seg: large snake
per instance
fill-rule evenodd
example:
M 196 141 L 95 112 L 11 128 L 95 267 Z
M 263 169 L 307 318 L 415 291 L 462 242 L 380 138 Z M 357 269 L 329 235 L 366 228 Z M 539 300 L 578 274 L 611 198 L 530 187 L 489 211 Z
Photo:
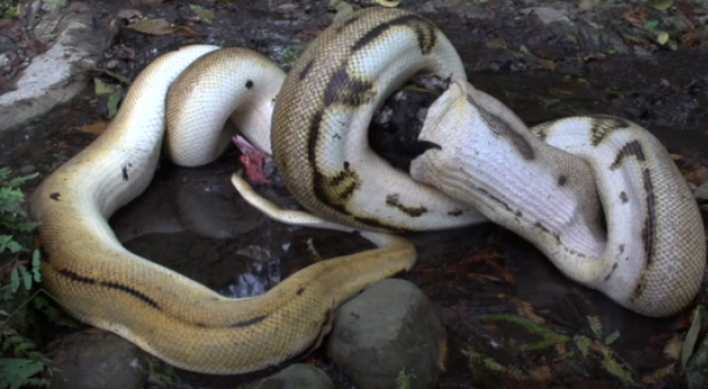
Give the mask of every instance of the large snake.
M 205 96 L 198 93 L 218 85 L 241 91 L 241 107 L 258 107 L 236 120 L 253 120 L 255 111 L 264 114 L 258 120 L 268 130 L 273 99 L 282 82 L 282 72 L 265 57 L 246 49 L 217 50 L 216 46 L 191 46 L 162 56 L 146 68 L 135 80 L 110 126 L 99 138 L 45 179 L 30 199 L 31 214 L 41 222 L 39 231 L 45 254 L 42 264 L 43 284 L 73 316 L 93 325 L 119 334 L 145 350 L 178 367 L 206 373 L 235 374 L 266 368 L 296 355 L 316 343 L 333 309 L 373 282 L 410 268 L 415 260 L 415 248 L 404 239 L 380 234 L 365 234 L 381 248 L 320 262 L 291 276 L 263 295 L 247 299 L 226 298 L 183 276 L 128 252 L 118 241 L 106 220 L 112 213 L 142 192 L 150 182 L 157 163 L 166 120 L 165 98 L 169 87 L 180 73 L 179 87 L 171 89 L 167 107 L 169 115 L 190 114 L 199 118 L 221 115 L 221 127 L 233 108 L 214 112 L 208 108 L 222 103 L 225 97 L 217 93 Z M 223 148 L 213 141 L 191 142 L 199 148 L 190 150 L 173 147 L 191 135 L 168 141 L 171 157 L 189 164 L 207 154 L 199 163 L 210 160 Z M 202 104 L 181 106 L 184 99 L 202 99 Z M 200 139 L 200 128 L 192 128 L 196 133 L 192 139 Z M 205 137 L 211 139 L 221 136 L 215 133 Z
M 261 297 L 237 300 L 225 298 L 186 278 L 125 251 L 106 223 L 106 218 L 145 189 L 156 166 L 166 116 L 197 112 L 197 125 L 213 115 L 218 128 L 231 112 L 209 110 L 210 104 L 216 105 L 226 97 L 201 94 L 202 104 L 170 108 L 173 98 L 180 101 L 213 87 L 248 96 L 237 111 L 236 120 L 251 112 L 263 113 L 240 122 L 241 130 L 254 119 L 269 128 L 269 111 L 282 77 L 265 58 L 247 50 L 218 50 L 212 46 L 192 46 L 161 57 L 145 69 L 135 81 L 110 127 L 92 144 L 44 180 L 31 199 L 31 213 L 41 222 L 40 233 L 46 254 L 42 267 L 45 285 L 72 314 L 88 323 L 120 334 L 146 350 L 179 367 L 207 373 L 239 373 L 260 369 L 294 356 L 316 342 L 330 311 L 371 282 L 412 267 L 416 252 L 406 240 L 387 235 L 365 234 L 381 248 L 316 264 L 292 276 Z M 449 42 L 431 22 L 409 11 L 376 9 L 360 11 L 332 24 L 309 47 L 285 80 L 274 109 L 272 143 L 275 160 L 287 185 L 299 201 L 317 216 L 301 212 L 282 212 L 256 196 L 236 178 L 242 192 L 261 209 L 284 221 L 314 225 L 330 224 L 328 220 L 361 229 L 388 231 L 435 229 L 465 225 L 486 220 L 464 202 L 457 201 L 392 169 L 367 148 L 365 130 L 371 115 L 387 95 L 415 72 L 428 71 L 447 79 L 465 80 L 464 69 Z M 167 146 L 172 158 L 189 165 L 209 162 L 222 148 L 219 133 L 193 138 L 188 135 L 171 138 L 169 128 Z M 196 144 L 206 149 L 205 158 L 184 158 L 180 147 Z M 503 175 L 509 167 L 501 164 L 494 166 Z M 174 85 L 166 109 L 165 98 L 173 81 Z M 245 61 L 224 59 L 232 53 Z M 251 141 L 258 143 L 258 136 L 251 133 Z M 663 222 L 651 215 L 653 224 Z M 267 140 L 258 145 L 267 150 Z M 253 112 L 243 107 L 258 106 Z
M 690 304 L 703 282 L 706 263 L 706 245 L 702 220 L 691 191 L 665 149 L 657 139 L 638 125 L 622 118 L 603 116 L 572 117 L 539 125 L 529 130 L 509 109 L 488 95 L 461 81 L 453 84 L 430 108 L 420 139 L 442 145 L 439 149 L 431 148 L 411 163 L 411 175 L 419 181 L 432 184 L 453 197 L 470 203 L 493 221 L 510 229 L 534 243 L 567 276 L 585 285 L 601 291 L 625 307 L 648 316 L 669 316 Z M 600 209 L 603 205 L 608 231 L 603 230 Z M 499 167 L 514 166 L 500 174 Z M 527 183 L 528 176 L 533 178 L 533 186 Z
M 649 316 L 669 316 L 688 305 L 701 286 L 706 264 L 706 246 L 702 222 L 694 197 L 663 146 L 648 131 L 622 118 L 581 116 L 549 123 L 533 128 L 538 140 L 505 105 L 468 85 L 457 54 L 440 31 L 424 18 L 406 11 L 368 9 L 331 25 L 302 55 L 286 80 L 274 110 L 272 143 L 275 161 L 290 192 L 316 216 L 355 227 L 391 231 L 444 228 L 483 220 L 467 207 L 472 206 L 495 222 L 515 231 L 537 245 L 566 276 L 601 291 L 625 307 Z M 386 96 L 416 71 L 426 71 L 454 81 L 450 89 L 432 107 L 420 140 L 439 147 L 428 150 L 414 162 L 411 173 L 417 182 L 383 162 L 367 146 L 366 129 L 371 117 Z M 292 213 L 255 201 L 237 176 L 232 181 L 247 199 L 274 219 L 293 222 Z M 460 202 L 456 205 L 420 186 L 420 182 L 428 183 Z M 603 204 L 607 223 L 607 233 L 602 218 Z

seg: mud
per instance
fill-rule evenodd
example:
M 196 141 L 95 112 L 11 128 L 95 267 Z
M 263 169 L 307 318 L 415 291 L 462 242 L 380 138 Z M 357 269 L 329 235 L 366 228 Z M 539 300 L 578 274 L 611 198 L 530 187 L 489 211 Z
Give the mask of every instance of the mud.
M 472 84 L 502 100 L 529 125 L 565 116 L 598 113 L 620 115 L 650 129 L 675 154 L 708 162 L 708 41 L 705 31 L 707 3 L 683 2 L 663 13 L 643 3 L 607 2 L 581 11 L 574 2 L 514 1 L 408 0 L 401 6 L 420 12 L 437 24 L 460 52 Z M 682 382 L 677 370 L 662 376 L 657 371 L 678 362 L 663 351 L 672 338 L 683 333 L 689 325 L 689 311 L 669 319 L 650 319 L 626 311 L 599 294 L 566 280 L 531 244 L 492 224 L 459 230 L 413 235 L 420 261 L 411 273 L 401 276 L 419 285 L 434 302 L 449 332 L 449 355 L 439 388 L 501 387 L 620 387 L 635 384 L 674 388 Z M 314 260 L 310 244 L 325 258 L 369 247 L 364 240 L 345 234 L 283 226 L 262 217 L 240 201 L 227 178 L 238 166 L 236 150 L 212 165 L 197 169 L 182 169 L 163 164 L 148 192 L 111 220 L 129 249 L 176 270 L 225 294 L 239 296 L 257 295 Z M 194 2 L 216 12 L 212 24 L 197 21 L 187 1 L 173 1 L 153 6 L 101 1 L 91 2 L 96 34 L 106 39 L 106 50 L 94 76 L 109 80 L 102 68 L 132 78 L 159 54 L 193 42 L 254 48 L 289 68 L 307 43 L 332 21 L 323 1 Z M 0 137 L 0 163 L 22 172 L 49 173 L 96 138 L 95 124 L 107 120 L 106 102 L 89 88 L 71 103 L 57 107 L 45 116 Z M 173 33 L 160 36 L 109 26 L 121 9 L 137 9 L 145 16 L 168 19 L 178 27 Z M 205 233 L 185 211 L 185 205 L 175 194 L 182 190 L 208 198 L 196 202 L 216 204 L 215 214 L 228 214 L 224 226 Z M 231 388 L 276 370 L 243 377 L 213 377 L 178 371 L 175 387 Z M 568 340 L 537 349 L 527 347 L 544 337 L 527 325 L 490 319 L 489 315 L 506 313 L 535 320 Z M 411 126 L 405 121 L 416 115 L 417 106 L 394 120 L 400 124 L 375 140 L 382 151 Z M 636 13 L 646 20 L 657 20 L 678 46 L 676 51 L 656 41 L 656 31 L 635 27 Z M 351 386 L 320 350 L 306 359 L 329 373 L 339 389 Z M 295 205 L 282 187 L 259 187 L 260 191 L 282 205 Z M 471 349 L 510 369 L 494 372 L 482 360 L 468 356 Z M 593 342 L 586 354 L 577 341 L 583 336 Z M 19 39 L 14 44 L 3 41 L 14 53 L 23 48 Z M 620 337 L 611 343 L 606 338 L 617 330 Z M 423 104 L 423 97 L 411 99 L 411 106 Z M 613 370 L 608 360 L 615 361 L 624 370 Z M 141 207 L 153 209 L 147 221 Z M 698 36 L 692 41 L 680 39 L 690 33 Z

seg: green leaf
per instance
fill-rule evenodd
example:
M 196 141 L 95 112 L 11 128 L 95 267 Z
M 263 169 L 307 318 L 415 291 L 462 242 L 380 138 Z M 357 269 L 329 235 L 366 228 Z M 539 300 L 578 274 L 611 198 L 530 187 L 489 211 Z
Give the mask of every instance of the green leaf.
M 7 243 L 7 247 L 10 251 L 13 254 L 18 252 L 22 250 L 22 245 L 21 245 L 17 242 L 13 240 Z
M 693 316 L 692 321 L 683 344 L 681 354 L 681 366 L 685 371 L 688 361 L 692 355 L 699 336 L 700 331 L 702 322 L 701 317 L 701 313 L 703 309 L 703 306 L 698 306 L 693 312 Z
M 13 241 L 13 236 L 11 235 L 0 235 L 0 253 L 4 252 L 7 248 L 8 244 Z
M 213 11 L 207 9 L 197 5 L 190 4 L 190 9 L 196 13 L 201 21 L 206 22 L 204 23 L 212 24 L 215 15 Z
M 657 20 L 647 20 L 645 23 L 645 27 L 649 30 L 655 30 L 659 25 L 659 21 Z
M 13 294 L 19 289 L 20 285 L 20 276 L 18 268 L 14 268 L 11 273 L 11 290 Z
M 618 330 L 615 330 L 614 332 L 606 337 L 604 342 L 605 342 L 606 345 L 610 345 L 616 341 L 620 336 L 620 334 Z
M 12 389 L 18 389 L 28 384 L 31 377 L 43 371 L 45 367 L 44 362 L 27 359 L 13 358 L 0 358 L 0 382 L 2 382 L 5 387 Z
M 22 271 L 22 276 L 24 283 L 25 289 L 29 291 L 32 287 L 33 283 L 33 278 L 31 273 L 29 272 L 23 267 L 21 273 Z
M 34 348 L 35 346 L 31 343 L 21 343 L 23 344 L 19 344 L 15 349 L 15 352 L 25 352 Z
M 98 96 L 109 95 L 114 92 L 115 92 L 116 88 L 112 85 L 106 83 L 100 79 L 98 78 L 94 78 L 94 93 Z
M 36 248 L 33 252 L 32 259 L 32 272 L 34 280 L 34 282 L 38 282 L 37 283 L 41 282 L 41 255 L 39 250 Z
M 105 69 L 102 70 L 103 74 L 104 74 L 109 76 L 126 85 L 126 86 L 131 84 L 131 80 L 127 77 L 115 72 Z
M 586 336 L 580 335 L 578 335 L 573 338 L 574 342 L 578 348 L 581 352 L 583 356 L 587 356 L 589 352 L 590 347 L 592 340 Z
M 116 114 L 118 110 L 118 105 L 121 99 L 122 95 L 121 90 L 116 90 L 116 91 L 109 95 L 107 103 L 108 114 L 108 118 L 113 118 Z
M 483 320 L 504 321 L 514 323 L 523 327 L 531 333 L 541 336 L 542 339 L 534 343 L 528 344 L 521 348 L 525 350 L 538 350 L 546 348 L 558 343 L 565 343 L 571 340 L 569 337 L 558 333 L 554 331 L 549 327 L 535 322 L 531 320 L 514 316 L 505 314 L 491 314 L 483 316 Z

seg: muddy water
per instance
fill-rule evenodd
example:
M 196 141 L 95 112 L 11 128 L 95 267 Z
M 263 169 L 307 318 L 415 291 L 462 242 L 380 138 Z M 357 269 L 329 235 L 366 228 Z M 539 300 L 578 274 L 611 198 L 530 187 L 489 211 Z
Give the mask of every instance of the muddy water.
M 686 329 L 688 313 L 661 320 L 642 317 L 619 307 L 599 294 L 568 281 L 529 243 L 494 225 L 483 225 L 459 230 L 419 234 L 411 237 L 419 250 L 419 263 L 412 272 L 401 276 L 415 282 L 432 299 L 449 330 L 449 356 L 440 387 L 467 388 L 474 382 L 497 388 L 500 380 L 509 387 L 533 387 L 594 384 L 604 387 L 620 387 L 622 380 L 602 366 L 605 360 L 598 350 L 584 355 L 569 341 L 531 351 L 527 346 L 538 341 L 541 335 L 518 323 L 490 320 L 488 315 L 508 313 L 515 316 L 539 318 L 556 334 L 570 337 L 579 336 L 600 340 L 617 331 L 620 337 L 608 346 L 635 381 L 674 362 L 662 352 L 670 338 Z M 226 295 L 242 297 L 261 294 L 284 278 L 313 261 L 312 247 L 325 258 L 371 247 L 367 242 L 352 235 L 284 226 L 268 220 L 244 203 L 231 187 L 228 177 L 238 166 L 236 150 L 215 163 L 199 169 L 182 169 L 164 163 L 147 192 L 113 217 L 111 222 L 128 249 L 184 274 Z M 619 56 L 579 64 L 559 60 L 555 70 L 544 69 L 521 56 L 501 50 L 484 50 L 481 37 L 450 25 L 442 28 L 462 54 L 472 83 L 503 101 L 530 125 L 570 114 L 601 113 L 624 116 L 648 127 L 675 153 L 708 159 L 708 69 L 708 56 L 701 52 L 658 53 L 647 59 Z M 24 172 L 49 173 L 96 137 L 84 127 L 105 119 L 103 105 L 88 89 L 84 95 L 20 130 L 0 137 L 0 164 Z M 286 45 L 267 45 L 268 40 L 283 43 L 302 30 L 294 17 L 233 5 L 229 9 L 237 17 L 258 21 L 258 27 L 249 24 L 220 25 L 221 33 L 249 37 L 238 43 L 221 35 L 207 37 L 209 42 L 239 44 L 260 49 L 282 62 L 287 55 Z M 479 351 L 500 364 L 523 371 L 525 379 L 513 379 L 511 372 L 496 376 L 469 362 L 463 351 Z M 184 387 L 233 387 L 238 380 L 177 372 Z M 296 204 L 281 186 L 263 186 L 258 191 L 284 207 Z M 330 373 L 340 388 L 348 384 L 320 351 L 311 359 Z M 137 39 L 130 44 L 141 47 L 174 45 L 175 38 L 159 38 L 158 43 Z M 410 115 L 399 115 L 400 124 L 382 142 L 400 136 Z M 602 328 L 595 334 L 588 318 L 596 316 Z M 264 35 L 263 23 L 280 32 L 274 36 Z M 136 69 L 149 60 L 147 55 L 138 54 Z M 671 385 L 672 377 L 656 381 L 658 386 Z M 303 40 L 316 32 L 307 30 Z

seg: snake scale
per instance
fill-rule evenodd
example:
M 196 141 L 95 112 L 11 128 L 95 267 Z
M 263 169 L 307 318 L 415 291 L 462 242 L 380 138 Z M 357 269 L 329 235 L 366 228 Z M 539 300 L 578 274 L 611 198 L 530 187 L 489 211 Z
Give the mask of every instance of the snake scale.
M 352 230 L 397 231 L 450 228 L 487 220 L 472 207 L 470 199 L 457 200 L 392 169 L 367 148 L 365 131 L 369 120 L 384 98 L 414 73 L 424 71 L 458 82 L 467 82 L 463 67 L 451 44 L 433 24 L 418 15 L 404 10 L 373 8 L 351 14 L 330 26 L 310 45 L 283 83 L 283 75 L 265 57 L 246 49 L 218 49 L 213 46 L 190 46 L 159 57 L 136 78 L 111 125 L 97 140 L 46 178 L 30 198 L 30 213 L 41 222 L 39 232 L 45 253 L 42 265 L 45 286 L 71 314 L 88 323 L 116 333 L 175 366 L 204 373 L 229 374 L 258 370 L 295 356 L 318 342 L 331 311 L 370 283 L 414 266 L 416 250 L 405 238 L 364 231 L 363 235 L 378 245 L 378 249 L 320 262 L 291 276 L 262 296 L 248 299 L 228 299 L 187 278 L 130 253 L 119 244 L 105 219 L 143 191 L 153 176 L 167 123 L 166 154 L 179 163 L 192 166 L 209 162 L 223 150 L 223 140 L 230 135 L 215 131 L 230 117 L 254 144 L 267 151 L 270 146 L 288 188 L 311 213 L 279 210 L 253 193 L 237 176 L 233 180 L 244 197 L 271 216 L 286 222 Z M 579 198 L 578 217 L 597 222 L 595 198 Z M 196 130 L 179 135 L 180 122 Z M 590 226 L 592 240 L 600 240 L 601 233 Z M 550 139 L 555 127 L 551 124 L 542 131 Z M 518 119 L 503 115 L 495 118 L 504 123 Z M 270 128 L 273 119 L 271 140 L 261 135 Z M 203 135 L 195 128 L 211 122 Z M 651 215 L 654 226 L 666 222 Z M 705 242 L 702 257 L 693 262 L 705 264 Z M 621 165 L 628 165 L 639 158 L 627 158 Z M 639 196 L 653 193 L 640 187 Z M 534 204 L 520 204 L 524 212 Z M 505 171 L 504 163 L 492 168 Z M 651 229 L 659 235 L 666 229 Z M 654 196 L 655 205 L 664 197 Z
M 625 119 L 606 116 L 572 117 L 538 125 L 530 130 L 507 107 L 463 81 L 453 84 L 430 108 L 419 139 L 442 145 L 439 149 L 431 148 L 411 163 L 411 175 L 419 181 L 434 185 L 453 197 L 468 202 L 497 224 L 503 225 L 534 243 L 569 278 L 601 291 L 623 306 L 648 316 L 666 316 L 676 313 L 692 301 L 702 284 L 706 265 L 706 248 L 703 224 L 691 191 L 664 147 L 648 131 Z M 500 174 L 498 167 L 508 164 L 517 167 Z M 603 231 L 600 208 L 604 208 L 607 232 Z M 533 177 L 533 185 L 528 185 L 526 177 Z

